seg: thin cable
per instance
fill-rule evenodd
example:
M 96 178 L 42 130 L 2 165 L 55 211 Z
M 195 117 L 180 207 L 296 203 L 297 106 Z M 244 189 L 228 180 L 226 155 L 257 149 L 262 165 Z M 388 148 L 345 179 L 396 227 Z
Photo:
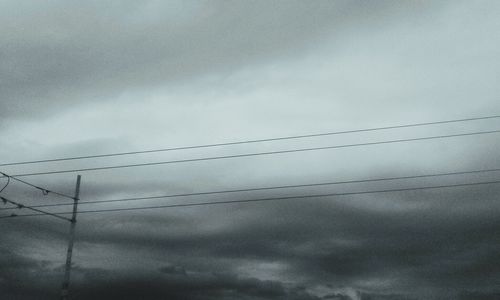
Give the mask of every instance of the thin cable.
M 1 175 L 10 179 L 8 180 L 12 179 L 37 189 L 41 191 L 44 195 L 48 195 L 50 193 L 64 197 L 71 199 L 74 199 L 74 197 L 61 193 L 51 190 L 38 186 L 23 180 L 17 178 L 13 176 L 7 174 L 3 172 L 0 172 L 0 174 L 3 174 Z
M 0 193 L 4 191 L 8 186 L 10 183 L 10 177 L 7 177 L 7 182 L 3 188 L 2 186 L 2 190 L 1 188 Z
M 0 199 L 5 203 L 9 203 L 15 205 L 19 209 L 28 209 L 37 212 L 42 213 L 36 215 L 47 215 L 51 216 L 68 221 L 72 222 L 72 220 L 68 218 L 63 217 L 58 214 L 55 214 L 41 210 L 13 201 L 1 196 L 0 195 Z M 5 216 L 1 218 L 10 217 L 16 217 L 19 215 L 13 214 L 9 215 L 11 216 Z
M 109 209 L 93 210 L 79 211 L 78 214 L 93 213 L 98 213 L 113 212 L 126 211 L 147 210 L 171 208 L 218 205 L 242 203 L 263 202 L 277 201 L 282 200 L 304 199 L 311 198 L 336 197 L 354 195 L 372 194 L 379 193 L 399 192 L 421 190 L 437 189 L 484 185 L 493 184 L 500 184 L 500 180 L 496 181 L 478 182 L 448 185 L 430 186 L 417 187 L 411 188 L 390 189 L 366 191 L 339 193 L 318 194 L 297 196 L 277 197 L 252 199 L 219 201 L 207 202 L 188 203 L 164 205 L 140 207 L 124 208 Z M 28 214 L 24 215 L 20 215 L 17 217 L 27 217 L 40 216 L 43 214 Z M 72 212 L 62 212 L 56 214 L 63 215 L 72 214 Z M 8 216 L 2 216 L 0 219 L 10 217 Z
M 397 180 L 401 180 L 421 178 L 425 178 L 445 176 L 496 172 L 500 171 L 500 167 L 495 169 L 474 170 L 464 171 L 448 172 L 429 174 L 390 177 L 365 179 L 349 180 L 317 183 L 311 183 L 292 185 L 286 185 L 267 187 L 262 187 L 242 189 L 211 191 L 190 193 L 174 194 L 160 195 L 156 196 L 138 197 L 103 200 L 85 201 L 79 201 L 79 205 L 97 204 L 121 202 L 150 200 L 157 199 L 205 195 L 220 194 L 243 192 L 257 191 L 305 187 L 321 186 L 345 184 L 373 182 Z M 56 203 L 54 204 L 49 204 L 35 205 L 31 207 L 56 207 L 74 205 L 71 203 Z M 0 208 L 0 211 L 5 210 L 11 210 L 16 208 Z
M 259 139 L 210 144 L 189 146 L 185 146 L 159 149 L 145 150 L 125 152 L 114 153 L 93 155 L 79 156 L 61 158 L 47 159 L 28 161 L 4 163 L 0 164 L 0 166 L 4 166 L 21 165 L 42 163 L 63 161 L 87 159 L 96 158 L 107 157 L 142 154 L 161 152 L 192 149 L 216 147 L 243 144 L 257 143 L 274 141 L 298 139 L 334 135 L 353 133 L 366 132 L 384 130 L 413 127 L 452 123 L 474 121 L 480 120 L 500 118 L 500 115 L 492 115 L 494 116 L 489 116 L 469 118 L 420 123 L 408 124 L 361 129 L 311 134 L 289 136 L 272 138 Z
M 500 130 L 492 130 L 490 131 L 483 131 L 467 133 L 445 135 L 425 137 L 405 139 L 400 139 L 384 141 L 340 145 L 319 147 L 274 151 L 221 156 L 199 158 L 175 160 L 156 162 L 133 164 L 110 166 L 85 168 L 64 170 L 50 171 L 20 174 L 12 175 L 18 177 L 33 176 L 68 173 L 93 171 L 137 167 L 160 165 L 179 163 L 183 163 L 214 160 L 238 158 L 255 156 L 270 155 L 290 153 L 312 151 L 331 149 L 347 148 L 352 147 L 377 145 L 395 143 L 409 142 L 427 140 L 448 138 L 478 135 L 500 133 Z

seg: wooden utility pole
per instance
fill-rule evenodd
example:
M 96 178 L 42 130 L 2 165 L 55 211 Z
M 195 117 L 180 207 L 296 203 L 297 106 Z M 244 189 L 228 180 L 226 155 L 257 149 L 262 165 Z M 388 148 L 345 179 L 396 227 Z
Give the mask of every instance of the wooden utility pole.
M 66 261 L 64 279 L 62 284 L 61 295 L 61 300 L 68 300 L 70 278 L 73 248 L 75 231 L 77 211 L 78 202 L 79 198 L 80 188 L 81 175 L 77 175 L 77 178 L 74 199 L 72 216 L 70 225 L 69 240 Z

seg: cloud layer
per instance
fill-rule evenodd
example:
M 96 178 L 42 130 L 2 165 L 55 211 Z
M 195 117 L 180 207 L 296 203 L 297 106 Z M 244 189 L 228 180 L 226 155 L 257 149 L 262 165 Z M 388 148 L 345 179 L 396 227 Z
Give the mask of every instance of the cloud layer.
M 500 112 L 498 78 L 500 68 L 498 2 L 328 1 L 90 1 L 76 4 L 65 1 L 21 3 L 4 0 L 0 5 L 0 136 L 0 163 L 212 143 L 491 115 Z M 291 196 L 299 199 L 273 202 L 79 215 L 71 290 L 74 299 L 294 299 L 298 300 L 491 299 L 499 298 L 500 258 L 498 185 L 319 198 L 299 198 L 308 194 L 362 191 L 498 180 L 500 171 L 481 174 L 250 192 L 80 206 L 80 210 Z M 82 200 L 94 200 L 398 176 L 497 168 L 500 164 L 497 134 L 448 139 L 268 156 L 83 173 Z M 67 237 L 67 224 L 45 217 L 0 219 L 0 296 L 7 299 L 54 299 L 59 291 Z M 298 140 L 56 163 L 4 167 L 0 171 L 13 174 L 292 149 L 499 129 L 500 121 L 492 120 Z M 57 198 L 14 182 L 1 194 L 26 204 L 65 203 L 66 199 Z M 75 173 L 24 178 L 30 182 L 69 194 L 73 193 Z M 54 212 L 69 211 L 69 206 L 49 208 Z M 23 211 L 1 210 L 1 216 Z

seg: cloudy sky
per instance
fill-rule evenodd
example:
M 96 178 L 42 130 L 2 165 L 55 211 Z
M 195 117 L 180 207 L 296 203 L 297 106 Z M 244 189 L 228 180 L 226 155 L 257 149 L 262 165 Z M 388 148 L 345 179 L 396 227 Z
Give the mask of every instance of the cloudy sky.
M 217 1 L 16 1 L 0 0 L 0 165 L 6 163 L 238 141 L 487 116 L 500 115 L 500 19 L 499 1 Z M 279 189 L 113 203 L 80 205 L 81 211 L 262 198 L 294 197 L 280 201 L 84 214 L 78 216 L 71 285 L 71 299 L 242 299 L 247 300 L 288 299 L 303 300 L 500 299 L 500 184 L 494 184 L 438 189 L 314 198 L 303 197 L 309 195 L 457 184 L 500 180 L 500 171 L 450 176 Z M 316 151 L 82 172 L 81 201 L 88 201 L 418 175 L 500 168 L 499 133 Z M 63 275 L 69 223 L 48 216 L 0 219 L 0 299 L 57 299 Z M 36 164 L 1 166 L 0 172 L 19 174 L 198 158 L 499 130 L 500 119 L 493 119 L 290 140 Z M 28 205 L 72 203 L 68 200 L 12 181 L 0 195 Z M 77 172 L 21 177 L 26 181 L 67 194 L 73 194 Z M 53 213 L 70 211 L 70 205 L 45 208 Z M 26 210 L 3 210 L 0 216 L 31 213 Z M 0 189 L 8 181 L 0 179 Z

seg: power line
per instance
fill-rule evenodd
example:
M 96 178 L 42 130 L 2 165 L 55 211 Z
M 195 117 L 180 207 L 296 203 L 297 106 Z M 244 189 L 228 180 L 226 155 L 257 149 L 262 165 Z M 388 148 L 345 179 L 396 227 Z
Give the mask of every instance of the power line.
M 204 206 L 215 205 L 258 202 L 266 202 L 284 200 L 330 197 L 336 197 L 354 195 L 371 194 L 380 193 L 399 192 L 421 190 L 439 189 L 448 188 L 494 184 L 499 184 L 500 180 L 496 181 L 492 181 L 467 183 L 448 185 L 428 186 L 408 188 L 390 189 L 367 191 L 350 192 L 306 195 L 298 196 L 276 197 L 236 200 L 231 200 L 207 202 L 187 203 L 141 207 L 123 208 L 79 211 L 79 214 L 88 213 L 98 213 L 113 212 L 126 211 L 147 210 L 185 207 Z M 26 214 L 15 216 L 18 217 L 27 217 L 40 216 L 43 214 Z M 56 214 L 63 215 L 72 214 L 72 212 L 62 212 Z M 0 219 L 4 218 L 8 218 L 11 216 L 2 216 Z
M 306 148 L 301 148 L 297 149 L 262 152 L 232 155 L 208 157 L 175 160 L 156 162 L 144 163 L 121 165 L 98 167 L 63 170 L 39 172 L 12 175 L 17 177 L 45 175 L 67 173 L 82 172 L 126 168 L 148 166 L 181 163 L 215 160 L 237 158 L 280 154 L 301 152 L 334 149 L 364 146 L 368 146 L 386 144 L 418 141 L 448 138 L 468 136 L 490 134 L 499 133 L 500 130 L 493 130 L 489 131 L 483 131 L 466 133 L 424 137 L 383 141 L 341 145 Z
M 357 183 L 375 182 L 397 180 L 423 178 L 457 175 L 473 174 L 495 172 L 500 171 L 500 167 L 495 169 L 474 170 L 464 171 L 446 172 L 430 174 L 415 175 L 391 177 L 375 178 L 351 180 L 337 181 L 317 183 L 311 183 L 291 185 L 286 185 L 266 187 L 261 187 L 241 189 L 224 190 L 189 193 L 173 194 L 153 196 L 125 198 L 104 200 L 86 201 L 79 201 L 79 205 L 90 204 L 97 204 L 121 202 L 149 200 L 158 199 L 180 197 L 220 194 L 256 191 L 281 189 L 290 188 L 321 186 Z M 44 207 L 56 207 L 74 205 L 71 203 L 57 203 L 53 204 L 32 205 L 37 208 Z M 11 210 L 16 208 L 0 208 L 0 210 Z
M 255 143 L 275 141 L 317 137 L 353 133 L 366 132 L 384 130 L 415 127 L 433 125 L 452 123 L 464 122 L 500 118 L 500 115 L 495 115 L 491 116 L 487 116 L 470 118 L 458 119 L 439 121 L 419 123 L 398 125 L 390 126 L 361 129 L 331 132 L 311 134 L 288 136 L 272 138 L 259 139 L 238 141 L 200 145 L 175 147 L 159 149 L 144 150 L 125 152 L 80 156 L 39 160 L 3 163 L 0 166 L 7 166 L 33 164 L 42 163 L 64 161 L 97 158 L 119 156 L 142 154 L 151 153 L 172 151 L 215 147 Z
M 66 198 L 73 199 L 71 196 L 61 193 L 51 190 L 38 186 L 24 180 L 19 179 L 14 176 L 9 175 L 3 172 L 0 172 L 1 175 L 8 178 L 9 180 L 12 179 L 39 190 L 45 195 L 47 195 L 50 193 L 61 196 Z
M 9 186 L 10 182 L 10 177 L 7 177 L 7 181 L 5 185 L 0 189 L 0 193 L 2 192 Z
M 28 209 L 42 214 L 36 214 L 39 215 L 47 215 L 51 216 L 71 222 L 72 220 L 68 218 L 66 218 L 58 214 L 55 214 L 41 210 L 13 201 L 4 197 L 0 196 L 0 198 L 4 203 L 5 204 L 9 203 L 14 205 L 19 209 Z M 9 215 L 11 216 L 5 216 L 8 217 L 15 217 L 18 215 L 14 214 Z

